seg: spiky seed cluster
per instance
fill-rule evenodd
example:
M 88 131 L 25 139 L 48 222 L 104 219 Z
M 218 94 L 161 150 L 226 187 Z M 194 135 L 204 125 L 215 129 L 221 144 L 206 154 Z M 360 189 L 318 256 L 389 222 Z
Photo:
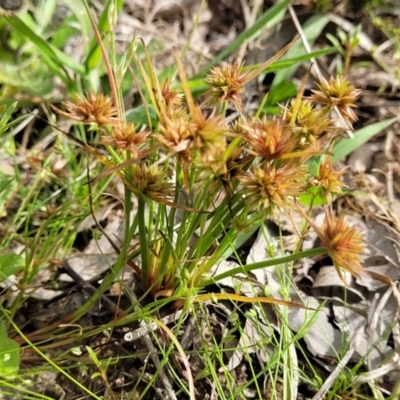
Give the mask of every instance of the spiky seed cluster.
M 212 191 L 222 185 L 223 188 L 228 199 L 230 199 L 234 191 L 234 183 L 237 177 L 243 174 L 243 167 L 251 158 L 244 156 L 244 150 L 241 146 L 230 149 L 221 147 L 217 148 L 205 157 L 198 159 L 199 181 L 212 181 L 210 189 Z
M 99 139 L 99 144 L 113 146 L 111 147 L 117 148 L 123 151 L 129 151 L 133 156 L 135 158 L 139 159 L 141 155 L 141 151 L 140 151 L 138 146 L 143 143 L 144 143 L 150 132 L 146 131 L 137 133 L 135 128 L 133 124 L 121 121 L 111 127 L 111 134 L 101 136 Z
M 225 135 L 228 129 L 220 115 L 211 115 L 206 118 L 201 109 L 196 108 L 194 118 L 190 115 L 180 111 L 175 113 L 171 116 L 165 116 L 163 121 L 159 125 L 160 133 L 153 135 L 158 141 L 169 153 L 176 154 L 185 174 L 187 175 L 189 166 L 196 161 L 198 157 L 206 163 L 210 162 L 216 150 L 225 148 Z
M 101 127 L 105 127 L 113 124 L 118 121 L 117 115 L 118 111 L 117 107 L 114 107 L 111 97 L 100 94 L 90 93 L 85 98 L 76 94 L 76 101 L 66 100 L 63 103 L 67 111 L 64 115 L 73 120 L 87 124 L 95 123 Z
M 202 111 L 199 108 L 195 119 L 196 129 L 193 139 L 193 145 L 195 149 L 199 151 L 199 154 L 205 162 L 208 162 L 208 154 L 213 151 L 224 148 L 228 129 L 223 120 L 221 115 L 215 115 L 215 114 L 205 117 Z
M 205 83 L 210 87 L 209 93 L 211 98 L 211 103 L 225 102 L 230 101 L 238 107 L 240 107 L 242 103 L 240 94 L 243 90 L 246 80 L 248 74 L 241 72 L 243 65 L 236 61 L 231 65 L 225 63 L 221 66 L 217 66 L 212 69 L 205 79 Z
M 329 154 L 320 162 L 316 176 L 310 179 L 310 183 L 314 186 L 320 188 L 322 198 L 329 203 L 333 202 L 332 201 L 332 194 L 340 195 L 344 192 L 341 190 L 347 186 L 344 183 L 340 181 L 341 176 L 345 174 L 345 169 L 334 171 L 332 164 L 332 158 Z
M 300 143 L 304 145 L 311 144 L 315 144 L 318 139 L 325 133 L 334 129 L 333 125 L 333 121 L 329 119 L 327 110 L 315 108 L 314 103 L 306 99 L 302 99 L 298 105 L 295 99 L 292 99 L 289 103 L 288 107 L 282 107 L 288 120 L 291 121 L 293 117 L 294 119 L 292 127 L 293 131 L 299 134 L 300 138 Z
M 243 186 L 241 193 L 245 196 L 245 200 L 251 210 L 258 210 L 262 212 L 267 216 L 273 216 L 275 211 L 287 208 L 292 207 L 294 198 L 304 193 L 306 188 L 303 182 L 308 170 L 307 166 L 293 167 L 288 164 L 278 168 L 265 163 L 263 168 L 255 166 L 251 166 L 251 173 L 237 177 Z
M 362 233 L 355 227 L 350 225 L 345 219 L 343 215 L 338 218 L 335 217 L 331 209 L 326 210 L 325 222 L 321 228 L 312 225 L 323 244 L 327 247 L 327 252 L 333 262 L 337 272 L 341 279 L 346 283 L 341 272 L 341 268 L 349 272 L 357 278 L 365 271 L 360 263 L 362 259 L 361 256 L 365 249 L 365 244 Z
M 244 140 L 250 146 L 248 150 L 253 155 L 258 156 L 266 160 L 271 160 L 287 155 L 293 151 L 299 143 L 299 136 L 294 134 L 292 129 L 284 119 L 279 117 L 271 118 L 264 116 L 260 118 L 253 118 L 249 120 L 244 120 L 238 124 Z
M 161 88 L 161 94 L 163 99 L 164 99 L 166 107 L 166 110 L 169 115 L 174 112 L 180 108 L 182 104 L 183 94 L 178 90 L 176 90 L 172 89 L 169 80 L 166 80 L 163 84 Z
M 261 216 L 272 217 L 279 211 L 298 207 L 296 199 L 313 186 L 318 188 L 327 202 L 332 202 L 332 194 L 341 194 L 344 184 L 339 181 L 345 171 L 332 171 L 332 159 L 328 156 L 320 163 L 316 177 L 310 178 L 305 163 L 312 154 L 321 154 L 320 147 L 326 133 L 332 130 L 332 121 L 328 117 L 331 109 L 336 106 L 347 122 L 357 120 L 353 109 L 359 93 L 344 77 L 331 78 L 328 83 L 325 79 L 309 99 L 301 99 L 300 95 L 286 106 L 282 117 L 240 118 L 229 126 L 222 113 L 213 112 L 206 114 L 204 108 L 196 105 L 180 70 L 186 105 L 181 91 L 171 89 L 169 81 L 161 85 L 154 79 L 154 87 L 148 87 L 160 122 L 155 128 L 155 132 L 137 132 L 134 125 L 121 120 L 111 98 L 103 95 L 89 94 L 85 98 L 77 96 L 76 101 L 64 101 L 67 112 L 59 112 L 76 121 L 97 125 L 101 134 L 99 143 L 116 148 L 121 151 L 124 160 L 118 173 L 126 187 L 140 198 L 146 197 L 166 205 L 179 206 L 171 202 L 176 193 L 171 180 L 171 169 L 158 166 L 173 157 L 183 170 L 183 183 L 189 191 L 189 171 L 195 171 L 197 181 L 206 180 L 204 195 L 214 196 L 215 192 L 224 188 L 228 201 L 241 201 L 242 211 L 233 222 L 241 230 Z M 305 216 L 324 244 L 340 276 L 342 267 L 358 277 L 362 270 L 360 263 L 364 244 L 360 232 L 345 221 L 343 217 L 336 219 L 330 210 L 326 215 L 325 224 L 320 228 Z M 245 84 L 262 70 L 264 65 L 249 72 L 242 72 L 242 64 L 236 63 L 214 68 L 206 78 L 211 101 L 207 104 L 230 101 L 241 111 L 241 93 Z M 161 279 L 157 275 L 160 257 L 156 245 L 148 283 L 152 284 L 157 281 L 155 296 L 164 290 L 172 292 L 175 287 L 175 272 L 169 273 Z M 115 165 L 103 156 L 103 163 L 111 169 Z M 120 155 L 112 151 L 112 156 L 120 162 Z M 160 148 L 167 153 L 159 157 Z M 318 108 L 314 107 L 316 102 L 323 104 Z M 210 204 L 208 200 L 203 202 L 206 207 Z
M 324 104 L 329 108 L 337 107 L 338 110 L 346 122 L 351 126 L 352 121 L 357 121 L 357 117 L 353 109 L 357 107 L 355 104 L 362 90 L 357 89 L 352 85 L 350 84 L 349 80 L 339 74 L 337 77 L 331 77 L 329 82 L 323 78 L 318 86 L 319 90 L 313 90 L 313 94 L 310 98 L 312 101 Z
M 132 164 L 129 169 L 126 169 L 124 182 L 131 191 L 138 197 L 145 196 L 156 201 L 163 202 L 174 195 L 174 187 L 172 183 L 168 181 L 168 174 L 165 168 L 160 168 L 155 165 L 149 167 L 143 163 L 141 164 Z

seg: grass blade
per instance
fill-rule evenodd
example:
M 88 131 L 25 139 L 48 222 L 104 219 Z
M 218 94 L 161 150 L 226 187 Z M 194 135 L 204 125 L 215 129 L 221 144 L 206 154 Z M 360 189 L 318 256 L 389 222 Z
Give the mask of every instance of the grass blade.
M 6 15 L 4 18 L 12 27 L 18 31 L 27 39 L 37 46 L 38 50 L 45 60 L 56 74 L 65 80 L 68 80 L 68 75 L 65 66 L 69 67 L 75 72 L 82 75 L 85 71 L 82 66 L 74 61 L 64 53 L 47 42 L 38 35 L 19 18 L 14 15 Z M 64 73 L 60 73 L 61 69 Z M 52 63 L 49 62 L 51 59 Z
M 97 40 L 93 37 L 87 57 L 84 63 L 87 71 L 90 71 L 96 67 L 102 59 L 102 53 Z M 103 34 L 110 32 L 109 17 L 109 11 L 111 4 L 113 0 L 108 0 L 104 6 L 103 11 L 101 15 L 97 24 L 98 30 Z M 124 2 L 123 0 L 115 0 L 117 12 L 121 10 Z
M 292 0 L 285 0 L 281 2 L 276 4 L 264 13 L 255 23 L 255 24 L 245 31 L 240 34 L 233 42 L 222 51 L 210 62 L 197 73 L 192 79 L 197 79 L 202 77 L 206 73 L 216 64 L 227 56 L 231 54 L 235 51 L 247 40 L 251 38 L 259 31 L 267 26 L 270 28 L 278 23 L 278 19 L 272 21 L 279 13 L 283 12 L 287 8 L 291 1 Z
M 365 143 L 374 136 L 394 123 L 397 119 L 396 117 L 369 125 L 355 132 L 354 133 L 354 138 L 345 138 L 341 140 L 335 144 L 332 151 L 333 155 L 332 157 L 332 161 L 335 162 L 350 154 L 353 151 Z

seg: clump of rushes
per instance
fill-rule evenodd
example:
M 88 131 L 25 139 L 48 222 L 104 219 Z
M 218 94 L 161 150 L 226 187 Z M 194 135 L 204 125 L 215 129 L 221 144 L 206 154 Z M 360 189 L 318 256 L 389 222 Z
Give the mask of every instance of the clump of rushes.
M 286 105 L 281 105 L 282 114 L 278 116 L 260 116 L 244 115 L 241 109 L 243 86 L 283 53 L 285 49 L 260 67 L 243 72 L 243 65 L 238 63 L 213 68 L 204 80 L 209 89 L 205 103 L 197 104 L 193 98 L 179 58 L 177 64 L 181 85 L 174 88 L 169 81 L 159 82 L 149 60 L 146 70 L 138 60 L 144 78 L 148 99 L 157 114 L 157 126 L 147 127 L 128 123 L 117 115 L 118 108 L 108 96 L 92 94 L 64 102 L 65 110 L 61 114 L 77 122 L 95 125 L 99 133 L 99 142 L 110 152 L 107 160 L 99 155 L 98 159 L 123 180 L 128 196 L 137 196 L 139 207 L 136 218 L 128 228 L 127 245 L 135 236 L 139 236 L 143 288 L 156 298 L 162 296 L 186 296 L 192 288 L 200 287 L 210 268 L 217 262 L 231 253 L 231 247 L 237 237 L 254 222 L 285 212 L 301 211 L 311 227 L 315 229 L 340 276 L 342 267 L 358 277 L 362 268 L 360 263 L 364 245 L 361 233 L 349 226 L 344 217 L 335 218 L 330 207 L 323 227 L 317 227 L 298 203 L 306 197 L 310 208 L 317 197 L 330 206 L 334 196 L 341 194 L 345 185 L 340 180 L 345 170 L 334 171 L 328 149 L 342 128 L 338 128 L 330 112 L 336 108 L 349 125 L 357 119 L 353 109 L 359 93 L 344 77 L 332 77 L 329 81 L 323 80 L 310 98 L 304 98 L 301 93 Z M 241 116 L 235 121 L 230 121 L 225 114 L 229 106 L 235 107 Z M 313 176 L 310 171 L 311 158 L 317 154 L 321 155 Z M 293 256 L 301 259 L 302 252 Z

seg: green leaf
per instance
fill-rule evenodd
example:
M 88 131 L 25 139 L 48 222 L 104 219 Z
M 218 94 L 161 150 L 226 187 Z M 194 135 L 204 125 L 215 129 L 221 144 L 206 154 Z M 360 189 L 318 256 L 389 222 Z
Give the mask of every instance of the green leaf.
M 14 111 L 18 103 L 16 102 L 15 102 L 10 105 L 7 108 L 1 116 L 0 123 L 0 132 L 4 131 L 4 128 L 6 128 L 8 121 L 10 117 Z
M 146 107 L 143 105 L 139 105 L 139 106 L 132 109 L 127 110 L 126 113 L 126 117 L 127 121 L 134 123 L 136 125 L 147 125 L 149 124 L 147 112 Z M 147 105 L 148 112 L 149 112 L 152 125 L 152 126 L 156 126 L 158 122 L 158 118 L 155 110 L 153 106 L 151 105 Z
M 94 37 L 90 45 L 90 49 L 87 57 L 84 63 L 88 71 L 94 69 L 102 59 L 102 53 L 98 43 L 96 37 Z M 97 27 L 102 34 L 110 32 L 109 19 L 109 10 L 112 0 L 108 0 L 103 7 L 103 11 L 98 21 Z M 121 10 L 124 2 L 123 0 L 115 0 L 117 13 Z
M 65 66 L 69 67 L 75 72 L 79 74 L 84 74 L 85 70 L 84 67 L 74 61 L 60 50 L 54 47 L 38 35 L 18 17 L 14 15 L 7 15 L 4 17 L 8 23 L 28 40 L 35 44 L 38 51 L 42 56 L 44 60 L 55 73 L 65 81 L 68 81 L 68 75 L 65 69 Z
M 6 205 L 13 193 L 17 186 L 17 184 L 14 177 L 7 175 L 3 174 L 1 170 L 0 171 L 0 217 L 4 217 L 6 215 L 6 211 L 4 209 Z M 0 278 L 0 283 L 1 281 L 1 276 Z
M 326 25 L 329 21 L 327 17 L 319 15 L 315 15 L 308 19 L 302 28 L 303 28 L 304 34 L 307 40 L 310 44 L 312 46 L 316 39 L 319 37 L 322 30 Z M 291 67 L 278 72 L 276 74 L 271 86 L 270 95 L 275 91 L 280 91 L 280 84 L 285 81 L 289 81 L 291 77 L 298 67 L 302 64 L 299 62 Z M 307 53 L 304 47 L 302 42 L 300 38 L 288 51 L 287 53 L 283 58 L 283 60 L 303 56 Z
M 88 346 L 85 346 L 86 349 L 90 357 L 95 364 L 97 366 L 101 365 L 101 363 L 98 358 L 94 351 Z
M 270 28 L 279 23 L 282 18 L 276 18 L 279 14 L 284 16 L 284 12 L 288 6 L 291 2 L 291 0 L 284 0 L 281 2 L 279 2 L 270 8 L 264 13 L 260 17 L 250 28 L 243 32 L 227 47 L 221 52 L 209 63 L 198 72 L 192 79 L 197 79 L 202 77 L 206 73 L 215 65 L 226 57 L 231 54 L 235 51 L 247 40 L 249 40 L 266 28 Z
M 20 352 L 18 343 L 12 339 L 8 338 L 6 326 L 4 322 L 0 322 L 0 376 L 5 377 L 12 377 L 17 375 L 20 365 Z
M 83 12 L 82 4 L 82 0 L 70 0 L 64 4 L 73 12 L 74 16 L 79 23 L 79 31 L 82 36 L 84 40 L 85 50 L 89 52 L 89 45 L 86 45 L 87 41 L 91 39 L 91 36 L 93 31 L 91 21 L 89 15 L 85 12 Z
M 308 194 L 303 194 L 298 197 L 299 201 L 302 205 L 309 206 L 312 204 L 314 206 L 318 206 L 323 205 L 327 203 L 319 194 L 315 195 L 313 195 L 306 193 Z
M 337 50 L 333 47 L 329 47 L 327 48 L 318 50 L 310 53 L 302 54 L 298 56 L 287 58 L 280 60 L 276 61 L 266 68 L 264 72 L 266 73 L 278 71 L 286 68 L 291 67 L 303 62 L 311 60 L 313 58 L 317 58 L 332 53 Z
M 23 268 L 25 264 L 25 261 L 23 257 L 19 255 L 10 253 L 11 254 L 0 255 L 0 282 L 4 281 L 7 278 L 11 276 L 19 273 Z
M 279 86 L 279 90 L 274 90 L 269 92 L 266 104 L 266 106 L 271 107 L 269 106 L 275 105 L 280 102 L 282 102 L 296 95 L 298 90 L 296 85 L 292 82 L 288 81 L 283 81 L 285 82 L 281 82 Z
M 342 139 L 335 144 L 332 150 L 332 161 L 335 162 L 339 160 L 348 155 L 363 144 L 370 140 L 374 136 L 394 123 L 398 119 L 397 117 L 371 124 L 353 133 L 354 138 L 346 138 Z
M 53 16 L 56 10 L 57 5 L 55 0 L 46 0 L 45 2 L 41 2 L 41 6 L 37 11 L 36 22 L 40 28 L 40 33 L 42 33 L 45 29 L 51 22 L 53 18 Z

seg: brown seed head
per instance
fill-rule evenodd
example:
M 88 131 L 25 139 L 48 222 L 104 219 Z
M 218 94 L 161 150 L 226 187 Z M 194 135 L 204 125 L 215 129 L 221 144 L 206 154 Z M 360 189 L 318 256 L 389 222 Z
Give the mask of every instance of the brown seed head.
M 270 160 L 279 158 L 292 152 L 299 143 L 299 136 L 293 133 L 293 131 L 289 124 L 287 124 L 285 120 L 279 117 L 271 118 L 264 116 L 261 118 L 253 118 L 249 120 L 244 120 L 239 123 L 239 128 L 243 138 L 250 146 L 249 153 L 260 157 L 266 160 Z
M 219 147 L 224 148 L 225 144 L 225 134 L 228 130 L 227 126 L 223 123 L 222 116 L 218 115 L 212 115 L 206 118 L 201 110 L 197 108 L 194 120 L 189 114 L 181 113 L 175 113 L 170 117 L 166 117 L 163 122 L 159 124 L 160 134 L 153 135 L 169 152 L 178 153 L 179 158 L 184 159 L 190 163 L 196 152 L 205 157 L 212 154 L 212 151 Z
M 233 149 L 221 148 L 217 148 L 206 156 L 200 157 L 198 161 L 199 177 L 199 181 L 211 181 L 211 190 L 218 188 L 221 184 L 224 189 L 228 199 L 230 199 L 233 193 L 234 187 L 234 179 L 238 176 L 244 174 L 241 172 L 244 165 L 249 159 L 243 157 L 243 150 L 240 146 Z
M 240 94 L 243 90 L 243 87 L 246 82 L 247 75 L 249 74 L 241 72 L 243 65 L 236 61 L 231 65 L 225 63 L 221 66 L 217 66 L 212 69 L 205 79 L 205 83 L 210 87 L 209 93 L 211 96 L 211 103 L 217 103 L 221 102 L 232 101 L 237 107 L 241 107 L 242 104 Z
M 185 184 L 188 185 L 188 174 L 189 166 L 191 165 L 194 154 L 193 155 L 192 143 L 196 126 L 190 119 L 190 115 L 183 113 L 175 113 L 170 116 L 166 116 L 159 126 L 160 133 L 151 135 L 165 148 L 165 150 L 170 154 L 176 155 L 178 162 L 183 169 Z
M 287 164 L 278 168 L 267 164 L 262 168 L 255 166 L 251 166 L 251 172 L 237 178 L 243 185 L 241 192 L 245 197 L 245 201 L 249 205 L 251 210 L 260 210 L 268 216 L 274 215 L 275 211 L 287 208 L 292 206 L 294 198 L 304 193 L 306 189 L 304 183 L 308 169 L 307 166 L 303 166 L 295 168 Z
M 170 80 L 165 80 L 161 88 L 161 94 L 165 102 L 165 104 L 169 113 L 173 112 L 179 108 L 181 106 L 183 97 L 183 93 L 178 90 L 175 90 L 171 89 L 171 85 L 169 81 Z
M 346 283 L 342 276 L 341 269 L 342 268 L 349 272 L 354 276 L 358 278 L 364 271 L 360 263 L 362 254 L 366 246 L 361 232 L 355 227 L 350 225 L 345 219 L 343 215 L 336 219 L 331 209 L 326 210 L 325 222 L 321 228 L 313 227 L 322 242 L 327 248 L 327 252 L 332 260 L 340 278 Z
M 156 164 L 149 167 L 143 163 L 141 164 L 132 164 L 129 170 L 125 169 L 124 184 L 137 196 L 145 196 L 157 201 L 161 201 L 172 197 L 175 192 L 173 184 L 168 179 L 168 174 L 165 168 L 159 168 Z
M 141 152 L 138 147 L 141 144 L 145 141 L 149 134 L 148 131 L 137 133 L 135 128 L 132 123 L 127 123 L 122 121 L 112 126 L 110 133 L 110 135 L 104 136 L 99 137 L 99 143 L 104 145 L 108 145 L 116 148 L 122 151 L 129 151 L 133 156 L 138 158 Z
M 102 94 L 88 93 L 86 99 L 76 94 L 76 101 L 67 100 L 63 102 L 67 112 L 62 114 L 71 119 L 88 124 L 91 123 L 95 123 L 101 127 L 112 125 L 118 121 L 116 117 L 118 110 L 113 104 L 111 97 Z
M 199 151 L 200 156 L 204 159 L 211 152 L 213 152 L 217 149 L 224 149 L 226 140 L 225 136 L 228 132 L 228 128 L 225 124 L 221 115 L 212 115 L 205 117 L 201 109 L 197 109 L 196 117 L 195 119 L 196 129 L 194 133 L 193 144 L 195 149 Z
M 350 125 L 352 121 L 356 121 L 357 117 L 353 109 L 357 106 L 355 104 L 362 90 L 357 89 L 352 85 L 350 84 L 349 80 L 339 74 L 338 76 L 330 78 L 329 82 L 322 78 L 321 84 L 317 85 L 320 90 L 313 90 L 313 95 L 309 98 L 313 101 L 326 105 L 330 108 L 337 107 L 340 113 L 347 123 Z

